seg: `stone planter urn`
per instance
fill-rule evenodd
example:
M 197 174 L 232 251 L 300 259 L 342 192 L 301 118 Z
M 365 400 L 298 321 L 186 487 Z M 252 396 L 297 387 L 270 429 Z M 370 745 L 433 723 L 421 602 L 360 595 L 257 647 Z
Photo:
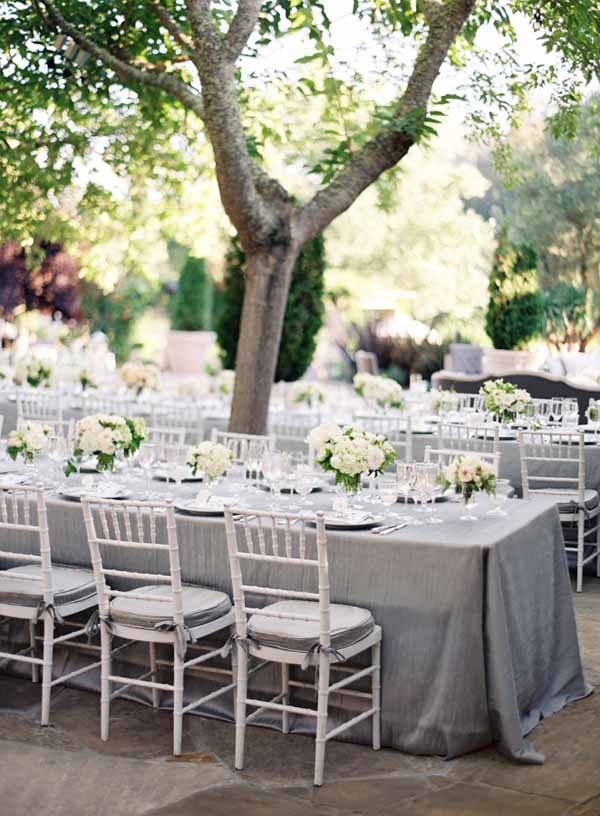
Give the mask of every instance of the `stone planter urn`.
M 211 352 L 216 340 L 216 334 L 211 331 L 181 331 L 171 330 L 168 335 L 165 356 L 166 367 L 174 373 L 186 376 L 201 376 L 204 372 L 204 365 Z

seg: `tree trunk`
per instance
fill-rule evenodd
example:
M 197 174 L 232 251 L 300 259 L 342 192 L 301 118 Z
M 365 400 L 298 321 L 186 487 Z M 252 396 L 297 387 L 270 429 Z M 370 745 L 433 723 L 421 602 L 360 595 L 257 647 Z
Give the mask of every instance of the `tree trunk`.
M 271 389 L 274 379 L 290 281 L 297 252 L 291 245 L 277 245 L 267 249 L 263 248 L 246 253 L 246 284 L 236 362 L 236 377 L 229 429 L 234 432 L 261 434 L 266 433 Z

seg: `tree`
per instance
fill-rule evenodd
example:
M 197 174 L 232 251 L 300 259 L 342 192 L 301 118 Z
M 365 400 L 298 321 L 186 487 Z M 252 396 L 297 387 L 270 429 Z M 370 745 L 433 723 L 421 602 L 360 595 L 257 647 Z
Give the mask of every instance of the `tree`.
M 311 363 L 316 347 L 316 336 L 323 323 L 324 308 L 323 304 L 325 261 L 325 247 L 323 237 L 318 235 L 305 244 L 295 261 L 285 313 L 276 369 L 275 380 L 294 381 L 302 377 Z M 245 286 L 245 254 L 238 240 L 234 236 L 228 253 L 221 307 L 217 325 L 217 335 L 225 368 L 234 368 L 236 359 Z
M 159 115 L 169 121 L 182 110 L 202 120 L 212 151 L 222 204 L 241 241 L 246 257 L 247 276 L 236 364 L 237 375 L 230 424 L 237 431 L 264 432 L 292 270 L 300 249 L 353 204 L 359 195 L 405 157 L 412 145 L 433 133 L 442 113 L 432 102 L 432 88 L 447 58 L 456 66 L 463 65 L 470 48 L 481 59 L 475 40 L 478 29 L 489 23 L 509 42 L 502 58 L 511 80 L 499 107 L 522 103 L 524 88 L 546 82 L 549 74 L 530 64 L 518 70 L 510 12 L 522 12 L 534 21 L 547 49 L 561 54 L 573 74 L 589 81 L 598 65 L 597 0 L 555 0 L 551 3 L 523 0 L 353 0 L 352 12 L 373 28 L 384 55 L 401 34 L 399 66 L 411 55 L 413 68 L 399 80 L 395 98 L 388 104 L 356 105 L 355 74 L 349 79 L 334 65 L 326 0 L 162 0 L 103 0 L 91 6 L 79 0 L 6 0 L 0 20 L 0 34 L 8 49 L 2 89 L 9 100 L 23 93 L 45 110 L 48 102 L 76 113 L 78 96 L 88 106 L 132 103 L 154 129 Z M 247 62 L 275 39 L 304 30 L 315 50 L 299 58 L 299 64 L 317 61 L 327 70 L 320 86 L 306 76 L 293 84 L 299 93 L 325 95 L 330 142 L 312 169 L 322 183 L 309 200 L 296 206 L 290 193 L 269 173 L 260 156 L 260 136 L 246 126 L 243 115 L 257 95 L 264 94 L 265 84 Z M 56 55 L 54 40 L 58 32 L 68 36 L 89 58 L 80 72 Z M 577 84 L 560 80 L 564 123 L 578 99 Z M 501 96 L 479 68 L 473 73 L 482 98 L 489 101 Z M 453 101 L 448 95 L 437 102 Z
M 537 255 L 534 249 L 526 244 L 518 246 L 511 244 L 506 237 L 506 232 L 501 232 L 488 285 L 489 300 L 486 318 L 486 332 L 492 341 L 494 348 L 505 349 L 518 349 L 543 331 L 544 309 L 542 299 L 537 287 Z

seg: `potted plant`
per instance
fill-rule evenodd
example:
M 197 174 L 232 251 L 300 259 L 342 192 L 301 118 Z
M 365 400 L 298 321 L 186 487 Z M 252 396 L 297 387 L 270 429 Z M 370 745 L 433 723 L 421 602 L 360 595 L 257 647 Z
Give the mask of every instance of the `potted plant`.
M 177 288 L 171 303 L 171 329 L 168 336 L 166 352 L 166 360 L 168 368 L 175 373 L 185 375 L 201 375 L 204 364 L 215 342 L 215 334 L 211 331 L 212 287 L 206 269 L 206 263 L 204 259 L 188 256 L 181 270 Z

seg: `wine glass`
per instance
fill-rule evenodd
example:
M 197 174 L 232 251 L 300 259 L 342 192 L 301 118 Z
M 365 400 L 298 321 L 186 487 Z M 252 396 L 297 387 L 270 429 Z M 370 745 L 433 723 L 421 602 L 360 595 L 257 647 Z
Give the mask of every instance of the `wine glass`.
M 169 479 L 175 482 L 176 486 L 180 487 L 188 473 L 187 456 L 187 449 L 182 447 L 172 447 L 167 450 L 167 474 Z
M 250 490 L 257 490 L 259 475 L 261 473 L 263 458 L 266 453 L 264 442 L 259 442 L 256 440 L 249 440 L 242 452 L 242 459 L 245 465 L 248 483 L 245 489 Z
M 512 490 L 512 487 L 508 479 L 497 479 L 494 494 L 495 506 L 491 509 L 487 511 L 487 515 L 491 515 L 499 517 L 507 517 L 508 513 L 503 508 L 503 504 L 507 501 Z
M 55 466 L 57 473 L 57 488 L 63 483 L 64 474 L 63 469 L 66 463 L 68 456 L 68 449 L 67 440 L 61 435 L 52 435 L 48 441 L 48 454 Z
M 390 510 L 389 515 L 395 518 L 399 518 L 398 513 L 391 513 L 391 507 L 398 502 L 398 484 L 396 476 L 391 476 L 386 474 L 380 477 L 378 481 L 378 487 L 379 499 L 383 505 L 387 507 Z
M 563 399 L 562 413 L 563 411 L 563 423 L 567 428 L 576 429 L 579 424 L 579 408 L 577 399 L 571 398 Z
M 299 465 L 296 471 L 296 476 L 295 489 L 301 499 L 300 505 L 300 509 L 304 509 L 315 504 L 309 498 L 314 486 L 315 478 L 313 469 L 308 465 Z
M 276 490 L 282 476 L 282 457 L 280 452 L 276 451 L 265 451 L 262 461 L 262 473 L 269 487 L 271 495 L 271 509 L 276 509 L 277 505 L 276 500 Z
M 437 463 L 426 462 L 415 464 L 415 495 L 422 505 L 416 511 L 426 514 L 434 514 L 434 508 L 427 507 L 427 503 L 434 500 L 437 483 L 437 479 L 439 468 Z M 440 523 L 441 520 L 432 515 L 432 519 L 427 523 Z
M 398 491 L 403 495 L 405 505 L 407 504 L 410 491 L 414 487 L 415 471 L 414 462 L 403 462 L 396 465 L 396 478 Z
M 138 450 L 137 458 L 137 462 L 143 472 L 146 482 L 146 490 L 144 496 L 144 500 L 150 500 L 154 497 L 151 490 L 152 482 L 152 468 L 156 461 L 157 453 L 157 445 L 150 443 L 143 443 Z

